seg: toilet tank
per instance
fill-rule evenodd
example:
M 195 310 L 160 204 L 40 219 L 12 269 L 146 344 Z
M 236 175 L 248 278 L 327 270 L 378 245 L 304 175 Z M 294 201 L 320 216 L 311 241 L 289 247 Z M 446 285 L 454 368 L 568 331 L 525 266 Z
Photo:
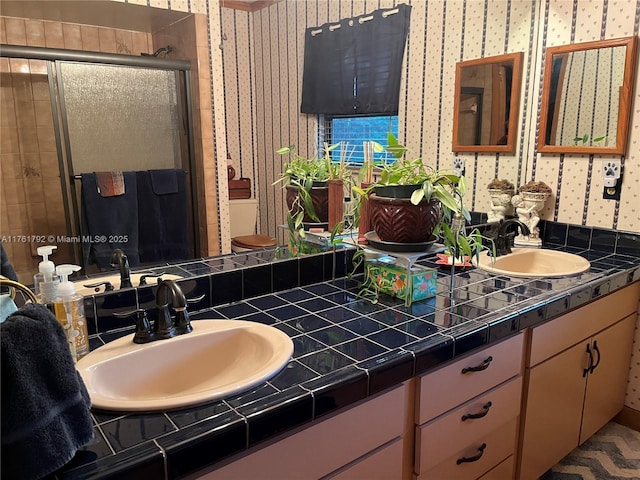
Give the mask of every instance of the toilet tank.
M 229 200 L 230 224 L 231 239 L 240 236 L 254 234 L 256 225 L 258 200 L 253 198 L 251 199 L 243 199 Z

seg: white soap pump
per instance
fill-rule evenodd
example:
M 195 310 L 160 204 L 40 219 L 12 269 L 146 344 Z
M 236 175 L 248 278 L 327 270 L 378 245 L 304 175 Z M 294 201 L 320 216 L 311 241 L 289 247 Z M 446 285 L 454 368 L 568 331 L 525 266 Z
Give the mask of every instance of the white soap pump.
M 45 245 L 37 248 L 37 254 L 42 256 L 42 260 L 39 264 L 39 272 L 34 275 L 34 290 L 39 303 L 47 304 L 52 302 L 56 296 L 59 283 L 59 277 L 56 273 L 55 264 L 47 258 L 58 248 L 53 245 Z
M 81 266 L 67 264 L 57 266 L 56 271 L 61 280 L 58 289 L 57 296 L 53 303 L 55 316 L 61 324 L 66 332 L 70 347 L 72 356 L 76 361 L 89 352 L 87 323 L 84 312 L 84 297 L 76 292 L 75 285 L 68 280 L 68 275 L 80 270 Z

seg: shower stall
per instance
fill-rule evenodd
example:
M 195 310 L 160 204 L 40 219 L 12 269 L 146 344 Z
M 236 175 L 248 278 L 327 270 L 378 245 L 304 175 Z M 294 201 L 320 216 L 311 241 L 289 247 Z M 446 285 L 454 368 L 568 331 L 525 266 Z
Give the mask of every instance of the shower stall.
M 2 234 L 13 254 L 18 269 L 37 270 L 37 260 L 33 259 L 37 246 L 56 243 L 55 263 L 74 263 L 84 266 L 86 274 L 97 269 L 88 263 L 81 244 L 88 234 L 82 221 L 81 174 L 97 172 L 119 172 L 173 169 L 186 171 L 188 250 L 192 258 L 199 249 L 195 228 L 196 208 L 195 193 L 193 133 L 190 105 L 190 65 L 188 61 L 170 60 L 148 56 L 136 56 L 5 45 L 0 47 L 1 61 L 10 65 L 1 72 L 3 133 L 9 133 L 2 143 L 3 194 L 0 208 L 2 212 Z M 18 248 L 18 240 L 25 244 Z

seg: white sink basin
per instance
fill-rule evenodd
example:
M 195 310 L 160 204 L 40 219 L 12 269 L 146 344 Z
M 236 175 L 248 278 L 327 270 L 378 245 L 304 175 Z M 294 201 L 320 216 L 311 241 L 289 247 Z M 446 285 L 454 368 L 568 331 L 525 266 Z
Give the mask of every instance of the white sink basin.
M 93 351 L 78 361 L 77 368 L 87 387 L 93 407 L 109 410 L 124 411 L 150 411 L 167 410 L 199 404 L 226 397 L 258 385 L 277 373 L 287 364 L 293 352 L 293 342 L 285 333 L 271 326 L 253 322 L 221 319 L 217 320 L 197 320 L 192 322 L 193 328 L 191 333 L 165 340 L 159 340 L 145 344 L 133 344 L 132 334 L 109 343 Z
M 76 292 L 82 295 L 89 295 L 105 292 L 105 286 L 103 285 L 96 287 L 86 287 L 85 285 L 94 284 L 107 281 L 112 284 L 115 290 L 120 289 L 120 275 L 118 274 L 94 277 L 90 277 L 86 279 L 73 282 L 76 288 Z M 161 277 L 148 277 L 146 281 L 148 285 L 155 285 L 158 281 L 159 278 L 162 280 L 175 280 L 183 278 L 181 276 L 173 274 L 163 274 Z M 131 273 L 130 276 L 133 287 L 139 286 L 140 280 L 143 275 L 149 275 L 149 272 L 144 272 L 140 273 Z
M 494 273 L 516 277 L 558 277 L 574 275 L 587 271 L 590 267 L 589 261 L 579 255 L 553 250 L 533 248 L 513 248 L 511 254 L 498 257 L 494 260 L 486 251 L 481 253 L 478 260 L 474 262 L 478 268 Z

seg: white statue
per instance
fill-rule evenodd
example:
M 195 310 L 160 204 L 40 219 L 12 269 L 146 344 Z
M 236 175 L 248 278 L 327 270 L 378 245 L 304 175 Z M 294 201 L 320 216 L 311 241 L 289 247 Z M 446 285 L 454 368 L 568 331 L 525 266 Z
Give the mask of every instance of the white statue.
M 521 233 L 515 238 L 514 245 L 527 246 L 541 246 L 541 240 L 539 236 L 539 230 L 538 226 L 540 219 L 539 212 L 544 206 L 547 195 L 533 194 L 528 194 L 522 191 L 521 194 L 513 196 L 511 200 L 512 204 L 516 207 L 516 213 L 520 221 L 529 227 L 530 235 L 524 235 Z
M 487 214 L 488 222 L 498 222 L 506 218 L 506 215 L 510 214 L 511 206 L 512 191 L 490 190 L 491 207 Z

